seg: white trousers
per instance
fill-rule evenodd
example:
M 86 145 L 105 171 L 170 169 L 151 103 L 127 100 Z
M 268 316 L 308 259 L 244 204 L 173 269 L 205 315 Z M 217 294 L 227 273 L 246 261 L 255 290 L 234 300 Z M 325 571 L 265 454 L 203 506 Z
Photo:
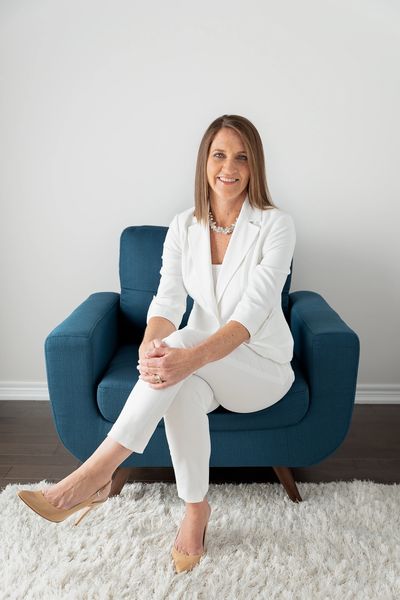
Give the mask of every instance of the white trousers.
M 208 363 L 178 383 L 159 390 L 151 388 L 147 382 L 139 379 L 130 393 L 120 414 L 107 435 L 133 452 L 143 453 L 160 420 L 164 418 L 165 431 L 175 475 L 178 496 L 186 502 L 201 502 L 207 494 L 209 483 L 209 462 L 211 451 L 209 424 L 207 414 L 221 405 L 229 411 L 243 413 L 258 411 L 267 408 L 281 399 L 291 387 L 295 377 L 290 363 L 281 364 L 256 354 L 242 343 L 229 354 L 221 359 Z M 169 347 L 186 348 L 196 345 L 208 337 L 210 333 L 185 327 L 162 339 Z

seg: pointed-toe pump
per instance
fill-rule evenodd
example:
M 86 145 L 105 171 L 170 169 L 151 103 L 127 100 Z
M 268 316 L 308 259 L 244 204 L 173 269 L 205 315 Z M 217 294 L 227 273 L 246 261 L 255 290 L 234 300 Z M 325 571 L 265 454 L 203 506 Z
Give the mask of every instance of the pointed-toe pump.
M 110 480 L 101 488 L 84 501 L 68 509 L 58 508 L 47 501 L 43 494 L 42 490 L 37 491 L 23 490 L 18 491 L 17 494 L 26 505 L 42 517 L 53 522 L 61 522 L 76 512 L 81 510 L 82 511 L 74 525 L 79 525 L 84 516 L 94 509 L 105 503 L 109 496 L 101 500 L 97 499 L 102 496 L 102 493 L 112 481 Z
M 202 557 L 205 553 L 205 538 L 208 525 L 208 521 L 204 528 L 203 539 L 203 553 L 196 555 L 191 555 L 178 551 L 175 545 L 176 540 L 179 534 L 180 528 L 177 533 L 171 553 L 174 562 L 176 573 L 192 570 L 195 565 L 200 561 Z

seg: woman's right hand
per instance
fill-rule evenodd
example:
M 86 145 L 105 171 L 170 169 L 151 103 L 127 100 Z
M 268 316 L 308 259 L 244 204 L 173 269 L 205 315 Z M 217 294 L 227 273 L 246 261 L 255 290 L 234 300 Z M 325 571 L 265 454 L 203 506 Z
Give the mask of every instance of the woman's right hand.
M 139 356 L 139 360 L 144 360 L 142 359 L 147 358 L 147 353 L 151 352 L 154 348 L 157 348 L 162 346 L 166 346 L 168 345 L 163 342 L 163 340 L 159 338 L 155 338 L 155 339 L 149 341 L 141 344 L 138 351 Z

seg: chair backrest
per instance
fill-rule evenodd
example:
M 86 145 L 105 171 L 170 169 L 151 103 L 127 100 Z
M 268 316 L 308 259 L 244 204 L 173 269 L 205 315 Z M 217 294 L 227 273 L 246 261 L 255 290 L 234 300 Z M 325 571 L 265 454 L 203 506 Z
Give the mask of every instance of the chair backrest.
M 141 340 L 146 324 L 147 311 L 152 298 L 156 294 L 161 276 L 160 271 L 162 264 L 162 255 L 163 245 L 168 228 L 164 226 L 144 225 L 140 226 L 130 226 L 123 230 L 120 239 L 119 273 L 121 289 L 120 304 L 120 334 L 122 341 L 128 341 Z M 292 261 L 289 274 L 282 291 L 282 309 L 287 322 L 289 318 L 289 293 L 292 271 Z M 185 326 L 193 305 L 193 299 L 188 296 L 186 309 L 180 327 Z

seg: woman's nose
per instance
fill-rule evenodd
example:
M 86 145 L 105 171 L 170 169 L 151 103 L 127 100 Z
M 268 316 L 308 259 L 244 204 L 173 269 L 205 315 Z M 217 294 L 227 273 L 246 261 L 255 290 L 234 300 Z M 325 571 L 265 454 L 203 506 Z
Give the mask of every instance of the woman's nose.
M 236 171 L 237 170 L 234 163 L 234 159 L 225 158 L 223 161 L 223 173 L 224 171 L 225 175 L 234 174 Z

